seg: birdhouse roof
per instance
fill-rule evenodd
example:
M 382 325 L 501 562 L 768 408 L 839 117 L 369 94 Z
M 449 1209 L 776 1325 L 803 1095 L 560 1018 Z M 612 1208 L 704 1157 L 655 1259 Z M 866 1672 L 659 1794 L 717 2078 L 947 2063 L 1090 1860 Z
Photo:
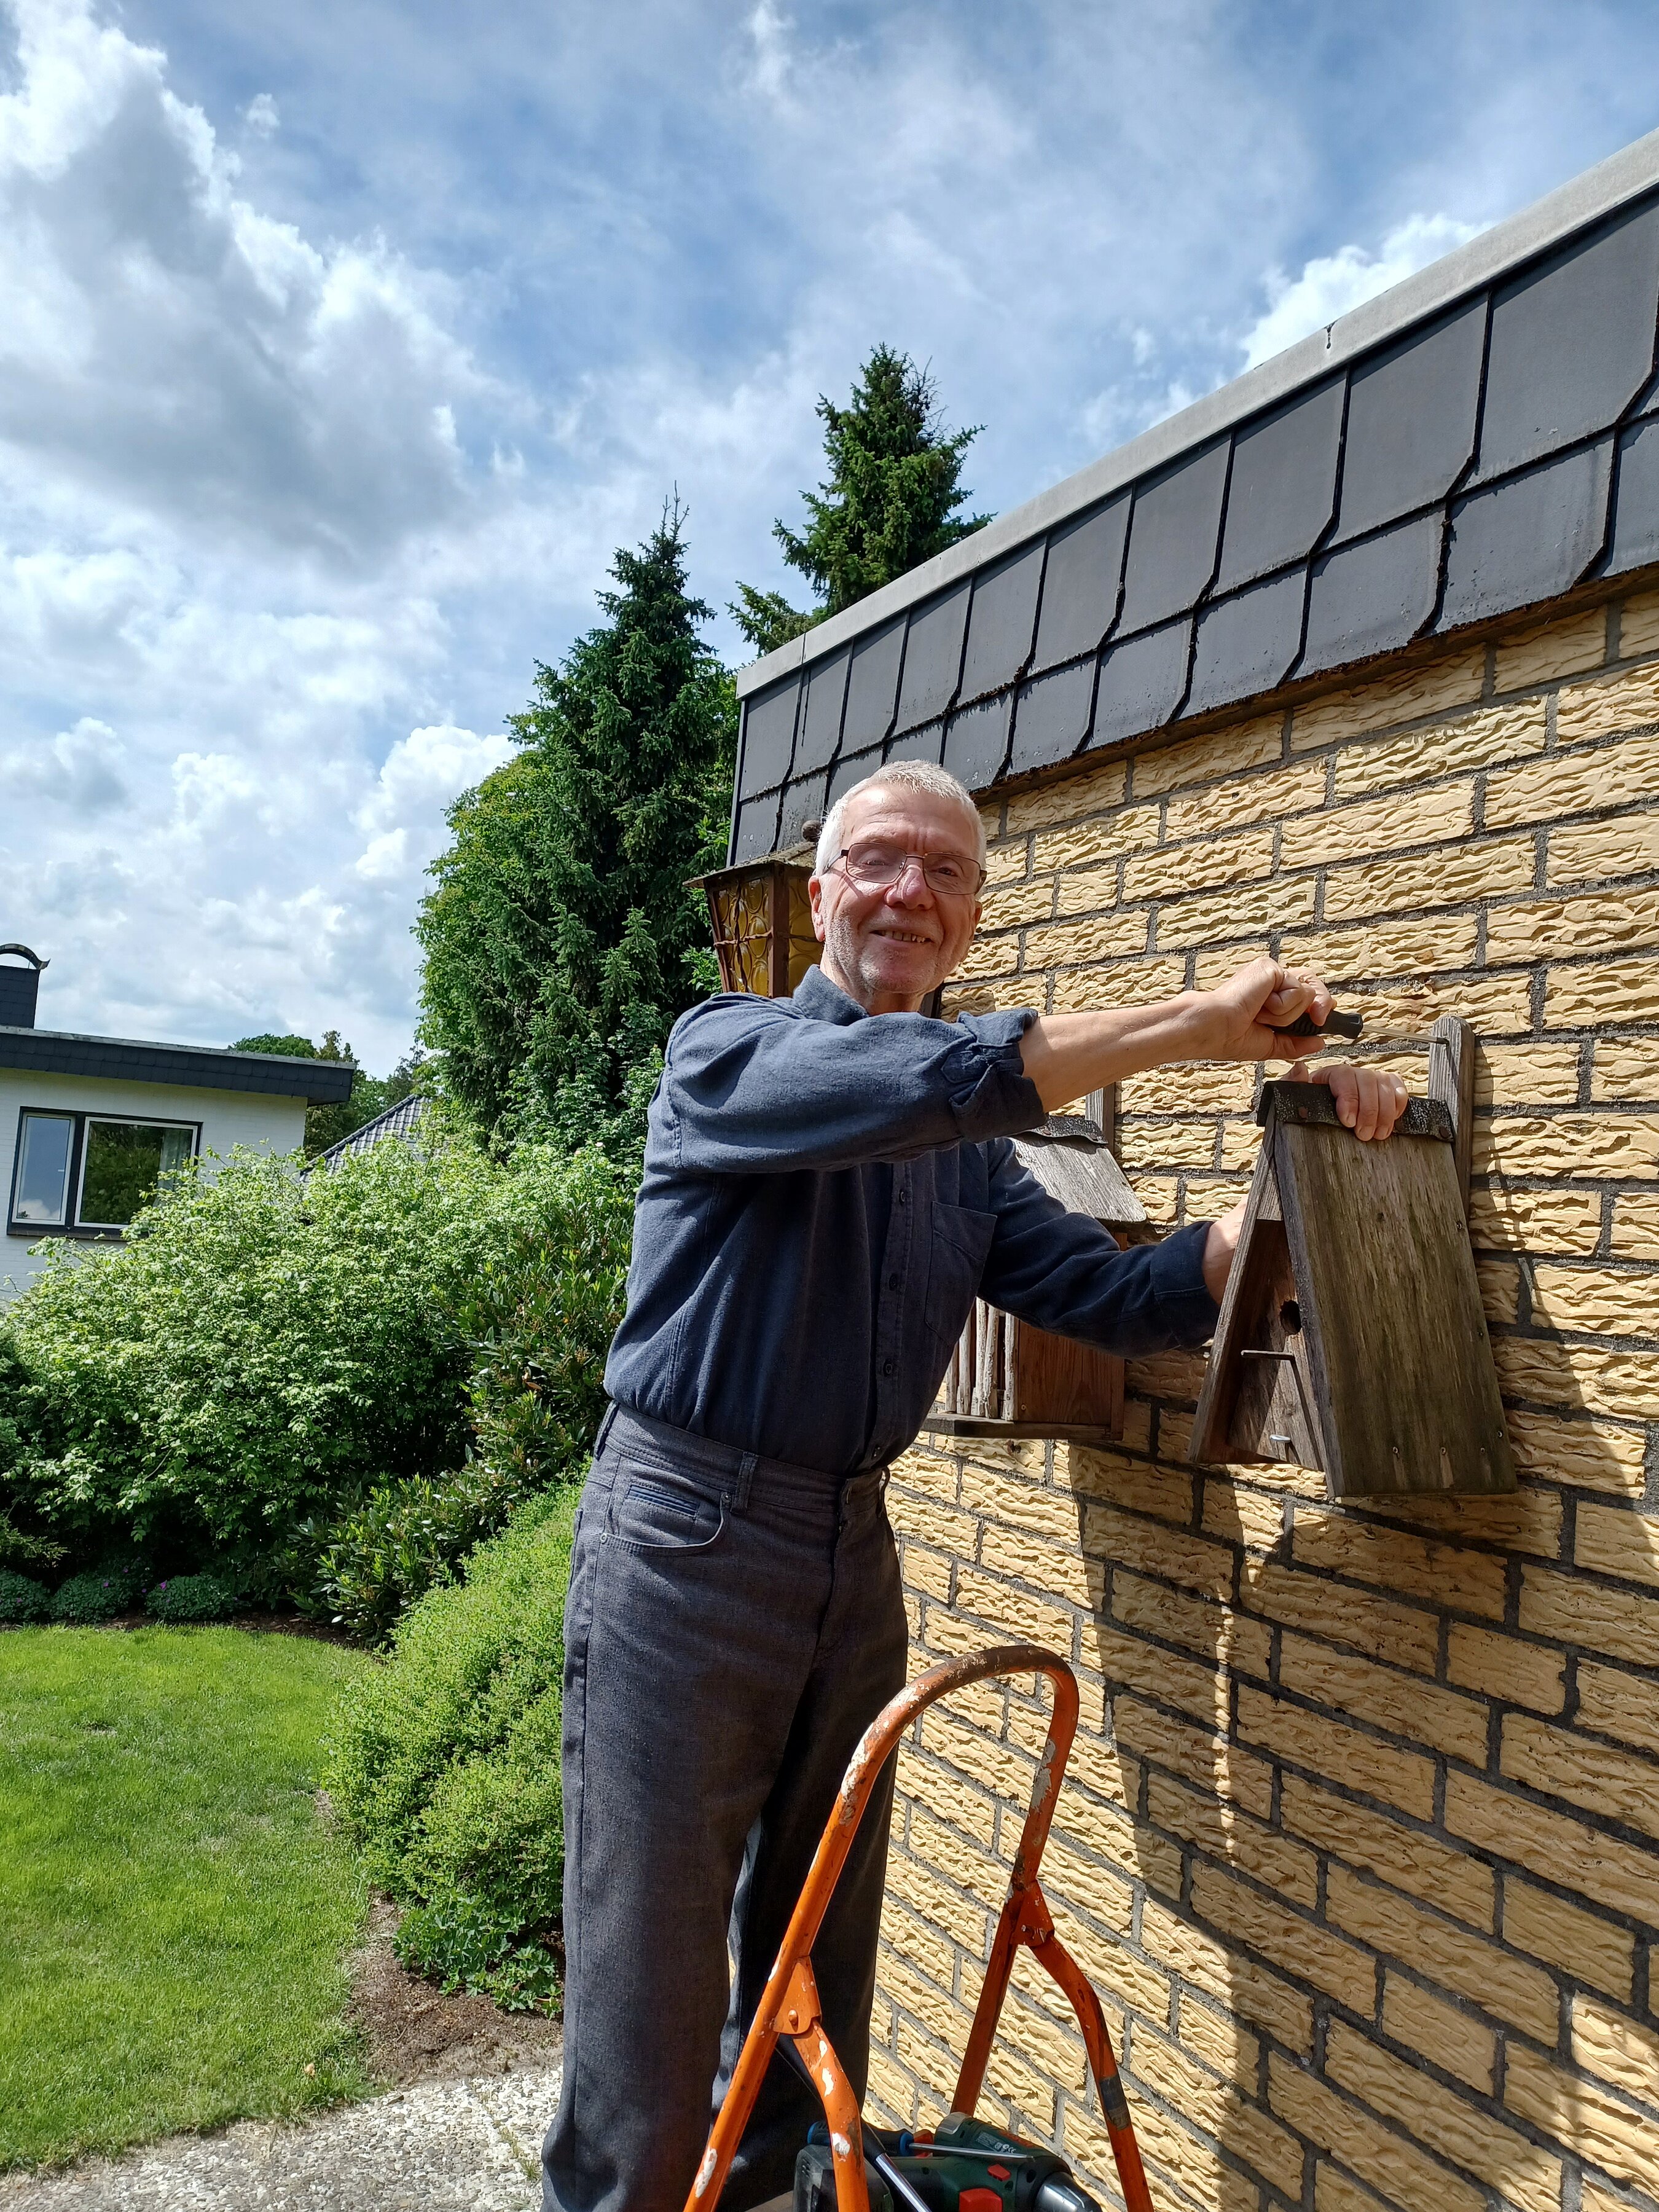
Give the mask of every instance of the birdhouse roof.
M 1046 1191 L 1069 1210 L 1085 1214 L 1111 1229 L 1126 1229 L 1146 1224 L 1150 1217 L 1128 1183 L 1097 1124 L 1080 1116 L 1051 1115 L 1042 1127 L 1013 1139 L 1015 1154 Z

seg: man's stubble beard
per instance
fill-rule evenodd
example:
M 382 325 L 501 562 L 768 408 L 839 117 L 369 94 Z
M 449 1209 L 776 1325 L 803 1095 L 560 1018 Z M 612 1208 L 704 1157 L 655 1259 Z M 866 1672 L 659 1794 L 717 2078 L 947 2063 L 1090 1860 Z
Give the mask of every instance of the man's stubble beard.
M 890 988 L 879 975 L 867 972 L 862 965 L 862 945 L 856 932 L 843 916 L 833 915 L 828 919 L 824 950 L 836 971 L 858 1002 L 866 1006 L 878 993 Z M 914 995 L 922 1000 L 945 981 L 951 970 L 942 960 L 942 947 L 934 947 L 935 957 L 927 980 L 915 987 Z

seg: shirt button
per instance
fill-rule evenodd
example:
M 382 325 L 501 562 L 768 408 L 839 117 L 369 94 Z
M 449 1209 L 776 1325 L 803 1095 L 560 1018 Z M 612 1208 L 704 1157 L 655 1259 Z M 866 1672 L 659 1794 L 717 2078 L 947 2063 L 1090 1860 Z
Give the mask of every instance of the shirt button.
M 893 1359 L 890 1358 L 884 1362 L 883 1371 L 884 1376 L 891 1376 L 895 1371 L 896 1364 Z
M 904 1206 L 907 1202 L 907 1193 L 902 1190 L 896 1194 L 896 1204 L 901 1206 Z

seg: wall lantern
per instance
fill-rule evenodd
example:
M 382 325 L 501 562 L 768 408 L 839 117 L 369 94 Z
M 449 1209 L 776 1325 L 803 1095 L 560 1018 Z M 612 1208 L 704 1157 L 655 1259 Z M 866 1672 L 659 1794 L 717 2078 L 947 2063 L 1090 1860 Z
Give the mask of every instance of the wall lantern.
M 924 1425 L 937 1435 L 988 1437 L 1057 1437 L 1081 1443 L 1106 1443 L 1121 1437 L 1123 1425 L 1124 1364 L 1121 1358 L 1009 1316 L 979 1300 L 953 1352 L 939 1399 Z M 1089 1115 L 1051 1115 L 1042 1127 L 1013 1140 L 1015 1153 L 1046 1191 L 1070 1211 L 1084 1213 L 1114 1232 L 1121 1244 L 1152 1240 L 1156 1233 L 1109 1146 L 1105 1125 L 1109 1095 L 1094 1094 Z
M 822 951 L 813 929 L 807 889 L 811 870 L 806 863 L 769 857 L 757 862 L 723 868 L 690 880 L 690 888 L 702 889 L 708 902 L 722 985 L 726 990 L 775 998 L 790 996 L 811 967 L 818 963 Z

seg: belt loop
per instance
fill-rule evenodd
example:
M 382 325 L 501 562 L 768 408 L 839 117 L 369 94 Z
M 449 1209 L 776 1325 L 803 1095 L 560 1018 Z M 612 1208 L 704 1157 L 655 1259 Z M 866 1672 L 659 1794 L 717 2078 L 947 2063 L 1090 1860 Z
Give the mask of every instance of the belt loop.
M 758 1454 L 745 1451 L 741 1456 L 738 1466 L 735 1487 L 731 1500 L 732 1510 L 739 1513 L 746 1512 L 750 1502 L 753 1477 L 758 1463 Z
M 609 1435 L 617 1418 L 618 1408 L 613 1401 L 608 1403 L 593 1444 L 592 1457 L 596 1463 L 603 1451 Z

